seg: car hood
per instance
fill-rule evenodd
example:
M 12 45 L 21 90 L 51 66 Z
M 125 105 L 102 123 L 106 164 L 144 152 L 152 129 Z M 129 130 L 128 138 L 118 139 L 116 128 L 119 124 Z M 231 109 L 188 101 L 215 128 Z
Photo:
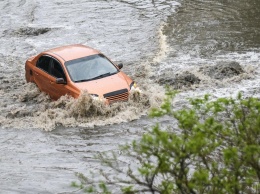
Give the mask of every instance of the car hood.
M 119 90 L 124 89 L 130 89 L 129 87 L 130 83 L 128 83 L 125 77 L 126 76 L 124 73 L 120 72 L 118 73 L 110 76 L 95 80 L 77 83 L 75 83 L 75 86 L 81 90 L 86 90 L 91 94 L 96 94 L 100 96 L 103 96 L 104 94 Z

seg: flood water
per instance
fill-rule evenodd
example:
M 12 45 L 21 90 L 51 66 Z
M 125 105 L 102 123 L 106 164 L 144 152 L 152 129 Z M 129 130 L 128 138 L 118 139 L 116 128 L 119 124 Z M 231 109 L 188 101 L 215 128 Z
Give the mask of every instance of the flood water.
M 157 122 L 167 124 L 172 122 L 167 116 L 158 120 L 146 117 L 149 108 L 158 106 L 163 99 L 164 90 L 163 86 L 158 84 L 158 80 L 166 76 L 173 77 L 188 71 L 200 79 L 200 83 L 187 87 L 180 88 L 180 92 L 174 102 L 177 107 L 185 104 L 185 99 L 210 93 L 213 97 L 236 96 L 238 91 L 242 91 L 245 96 L 252 95 L 260 98 L 260 2 L 256 0 L 208 0 L 157 0 L 111 0 L 107 1 L 81 0 L 76 1 L 66 0 L 43 1 L 37 0 L 1 0 L 0 5 L 1 15 L 0 30 L 0 186 L 0 193 L 81 193 L 70 186 L 71 182 L 77 180 L 75 173 L 81 172 L 90 177 L 89 170 L 98 171 L 102 166 L 93 156 L 99 152 L 117 151 L 119 145 L 140 137 L 144 132 L 144 128 L 149 128 Z M 105 107 L 100 104 L 92 104 L 90 108 L 88 99 L 82 98 L 78 100 L 62 98 L 56 102 L 52 101 L 44 94 L 38 91 L 37 86 L 25 83 L 24 72 L 24 64 L 27 58 L 44 50 L 63 45 L 81 43 L 98 49 L 115 61 L 119 61 L 124 63 L 123 71 L 135 80 L 143 91 L 139 99 L 131 99 L 126 103 L 119 103 L 109 107 Z M 237 61 L 245 71 L 241 74 L 223 79 L 215 79 L 204 73 L 203 68 L 220 63 Z M 78 109 L 83 109 L 85 114 L 78 116 Z M 98 179 L 101 174 L 95 173 L 93 180 Z

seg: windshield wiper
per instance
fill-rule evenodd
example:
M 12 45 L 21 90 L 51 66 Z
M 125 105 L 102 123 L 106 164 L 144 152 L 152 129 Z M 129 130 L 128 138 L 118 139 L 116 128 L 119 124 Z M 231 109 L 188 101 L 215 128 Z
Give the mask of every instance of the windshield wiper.
M 110 72 L 106 73 L 105 73 L 95 77 L 92 79 L 96 79 L 106 77 L 110 75 Z
M 83 82 L 93 80 L 91 79 L 81 79 L 83 80 L 78 80 L 74 81 L 75 83 L 79 82 Z
M 109 73 L 105 73 L 100 75 L 93 78 L 91 79 L 97 79 L 105 77 L 116 74 L 118 72 L 112 72 L 114 73 L 107 72 Z
M 84 79 L 75 81 L 77 83 L 78 82 L 82 82 L 89 81 L 101 78 L 116 74 L 117 73 L 119 72 L 112 72 L 114 73 L 107 72 L 109 73 L 105 73 L 100 75 L 93 78 L 88 79 Z

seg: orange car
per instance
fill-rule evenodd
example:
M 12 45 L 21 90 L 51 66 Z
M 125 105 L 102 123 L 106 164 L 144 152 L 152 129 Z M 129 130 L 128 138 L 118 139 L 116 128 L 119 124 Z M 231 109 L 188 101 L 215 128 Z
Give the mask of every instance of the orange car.
M 83 45 L 70 45 L 68 46 L 64 46 L 52 49 L 41 53 L 36 56 L 31 57 L 26 61 L 25 68 L 25 75 L 27 82 L 33 82 L 38 86 L 40 90 L 48 94 L 52 99 L 56 100 L 62 96 L 67 94 L 75 98 L 79 97 L 79 96 L 83 90 L 87 90 L 90 95 L 95 99 L 104 99 L 108 104 L 117 101 L 124 101 L 128 100 L 129 93 L 131 89 L 135 89 L 136 86 L 132 79 L 119 70 L 124 66 L 122 64 L 116 65 L 105 56 L 105 55 L 94 49 Z

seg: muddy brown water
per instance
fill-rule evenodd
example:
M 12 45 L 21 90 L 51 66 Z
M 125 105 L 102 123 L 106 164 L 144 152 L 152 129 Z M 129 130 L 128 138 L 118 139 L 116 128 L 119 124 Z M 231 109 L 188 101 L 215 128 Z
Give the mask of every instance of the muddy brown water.
M 234 96 L 241 90 L 245 96 L 250 95 L 260 97 L 259 54 L 260 38 L 260 2 L 256 0 L 249 1 L 243 0 L 215 0 L 210 1 L 196 0 L 192 1 L 184 0 L 169 1 L 165 0 L 156 1 L 148 0 L 142 1 L 134 0 L 88 1 L 56 0 L 52 1 L 26 0 L 0 1 L 1 16 L 0 29 L 0 178 L 0 193 L 81 193 L 70 186 L 71 181 L 77 180 L 75 173 L 80 171 L 90 177 L 90 169 L 96 172 L 93 180 L 100 178 L 99 169 L 104 167 L 94 157 L 98 152 L 113 151 L 118 151 L 118 145 L 137 139 L 144 133 L 144 128 L 148 128 L 158 122 L 168 125 L 174 122 L 169 118 L 151 119 L 146 116 L 150 107 L 158 106 L 163 98 L 164 88 L 156 83 L 163 76 L 173 77 L 188 72 L 197 77 L 201 81 L 188 87 L 180 87 L 180 93 L 174 101 L 176 107 L 182 106 L 188 97 L 201 96 L 209 92 L 213 97 Z M 128 103 L 119 103 L 109 107 L 105 107 L 98 103 L 90 102 L 88 98 L 82 98 L 78 100 L 63 98 L 56 102 L 51 101 L 47 96 L 40 92 L 34 85 L 25 83 L 24 76 L 24 63 L 27 58 L 49 48 L 74 43 L 84 44 L 99 49 L 113 60 L 123 62 L 124 66 L 123 71 L 130 75 L 139 85 L 144 93 L 137 99 L 133 97 Z M 204 73 L 210 66 L 234 61 L 238 62 L 243 69 L 243 73 L 235 76 L 231 75 L 222 79 L 215 79 Z

